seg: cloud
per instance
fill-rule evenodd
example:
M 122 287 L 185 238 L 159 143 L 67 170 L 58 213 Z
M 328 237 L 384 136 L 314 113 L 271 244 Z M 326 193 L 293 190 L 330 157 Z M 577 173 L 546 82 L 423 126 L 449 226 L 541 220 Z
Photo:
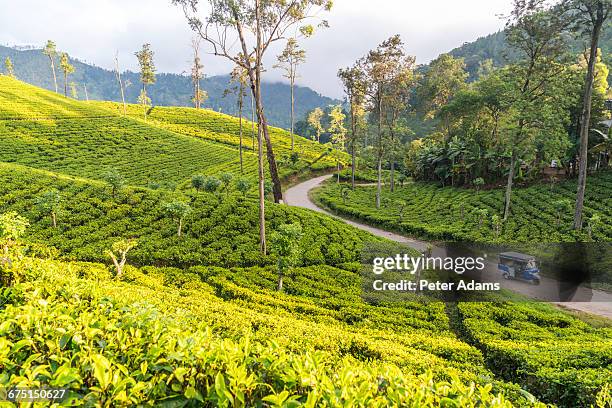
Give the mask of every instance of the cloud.
M 187 25 L 181 10 L 168 0 L 105 0 L 95 1 L 55 0 L 51 2 L 43 0 L 0 0 L 0 26 L 4 27 L 0 35 L 0 42 L 9 45 L 43 45 L 48 38 L 56 41 L 58 48 L 82 60 L 107 68 L 112 68 L 114 55 L 118 51 L 122 67 L 137 70 L 137 61 L 133 54 L 146 42 L 150 43 L 156 54 L 155 58 L 158 71 L 180 73 L 188 70 L 190 57 L 190 39 L 193 35 Z M 321 31 L 312 38 L 303 41 L 302 45 L 307 52 L 307 61 L 301 69 L 300 84 L 309 86 L 323 94 L 336 97 L 341 97 L 341 88 L 336 76 L 337 70 L 352 63 L 389 36 L 400 33 L 405 43 L 407 53 L 416 56 L 419 63 L 427 62 L 443 52 L 502 28 L 504 23 L 496 15 L 509 12 L 510 0 L 431 0 L 426 2 L 406 0 L 336 0 L 333 11 L 324 17 L 330 22 L 330 28 Z M 207 55 L 203 58 L 207 75 L 227 73 L 232 66 L 220 57 Z M 281 73 L 270 68 L 266 74 L 268 80 L 282 80 Z M 274 54 L 283 47 L 279 44 L 264 61 L 269 68 L 274 64 Z

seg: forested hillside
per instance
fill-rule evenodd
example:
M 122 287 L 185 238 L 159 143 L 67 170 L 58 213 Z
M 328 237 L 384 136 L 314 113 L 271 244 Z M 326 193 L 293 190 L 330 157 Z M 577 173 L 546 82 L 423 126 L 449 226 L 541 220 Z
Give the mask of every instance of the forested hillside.
M 71 62 L 75 67 L 75 72 L 70 75 L 70 81 L 77 85 L 78 97 L 81 101 L 86 98 L 84 89 L 85 85 L 90 99 L 109 101 L 121 101 L 121 96 L 114 72 L 71 58 Z M 8 56 L 12 60 L 17 78 L 34 85 L 50 90 L 54 89 L 52 73 L 48 57 L 43 54 L 41 49 L 23 50 L 0 46 L 0 63 Z M 149 92 L 153 105 L 176 106 L 192 106 L 193 89 L 190 77 L 185 75 L 158 73 L 155 85 L 150 87 Z M 288 84 L 265 82 L 262 89 L 264 102 L 267 107 L 268 120 L 273 125 L 285 128 L 290 127 L 290 89 Z M 231 87 L 229 75 L 205 77 L 202 81 L 202 90 L 207 91 L 208 97 L 204 107 L 232 115 L 238 115 L 236 96 L 232 94 L 224 95 L 227 89 Z M 297 86 L 295 90 L 296 106 L 296 118 L 303 118 L 308 111 L 340 102 L 321 95 L 309 88 Z M 127 71 L 122 74 L 124 79 L 132 84 L 126 88 L 127 102 L 136 103 L 140 91 L 138 73 Z M 250 102 L 248 99 L 245 108 L 245 116 L 250 117 Z
M 477 39 L 475 41 L 466 43 L 448 52 L 456 58 L 464 58 L 466 66 L 466 70 L 469 74 L 471 79 L 476 79 L 480 65 L 483 61 L 491 59 L 495 67 L 501 67 L 516 60 L 516 52 L 510 49 L 507 44 L 505 38 L 506 34 L 503 30 Z M 608 65 L 612 65 L 612 23 L 608 23 L 607 27 L 603 31 L 599 46 L 602 52 L 604 62 Z M 584 53 L 585 49 L 589 45 L 575 39 L 571 41 L 571 51 L 575 54 Z

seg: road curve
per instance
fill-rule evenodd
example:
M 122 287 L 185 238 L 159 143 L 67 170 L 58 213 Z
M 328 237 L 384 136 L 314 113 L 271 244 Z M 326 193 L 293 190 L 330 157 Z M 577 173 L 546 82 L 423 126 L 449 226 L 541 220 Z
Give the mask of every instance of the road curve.
M 326 180 L 332 177 L 332 175 L 324 175 L 307 180 L 292 187 L 285 191 L 285 203 L 291 206 L 300 207 L 319 212 L 340 220 L 350 225 L 378 236 L 397 242 L 405 244 L 421 252 L 425 251 L 429 243 L 404 236 L 341 217 L 317 206 L 311 199 L 309 195 L 310 191 L 320 186 Z M 579 287 L 574 298 L 591 298 L 591 302 L 557 302 L 556 304 L 564 308 L 571 309 L 612 319 L 612 294 L 602 291 Z M 556 291 L 558 287 L 558 281 L 542 276 L 541 284 L 537 287 L 521 281 L 507 280 L 500 279 L 496 264 L 487 262 L 487 267 L 481 274 L 481 278 L 491 282 L 500 281 L 503 288 L 516 292 L 531 298 L 538 299 L 538 294 L 544 293 L 548 291 Z M 437 256 L 445 252 L 443 248 L 434 247 L 433 254 Z
M 392 240 L 396 242 L 403 243 L 422 252 L 426 250 L 429 243 L 413 239 L 384 230 L 340 217 L 325 210 L 319 207 L 310 199 L 309 192 L 315 188 L 320 186 L 324 181 L 332 177 L 334 175 L 325 175 L 310 179 L 294 186 L 285 191 L 284 198 L 287 205 L 305 208 L 319 212 L 341 220 L 348 224 L 371 233 L 374 235 Z

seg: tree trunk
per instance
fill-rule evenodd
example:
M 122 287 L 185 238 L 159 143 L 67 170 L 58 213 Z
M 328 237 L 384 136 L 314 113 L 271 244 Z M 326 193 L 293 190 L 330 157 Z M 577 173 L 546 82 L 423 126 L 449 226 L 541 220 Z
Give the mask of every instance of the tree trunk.
M 52 220 L 52 224 L 55 229 L 57 226 L 56 217 L 56 213 L 54 212 L 51 213 Z
M 351 128 L 352 132 L 351 149 L 351 184 L 353 191 L 355 188 L 355 164 L 356 154 L 355 150 L 356 146 L 356 122 L 353 104 L 351 101 Z
M 382 157 L 379 153 L 379 155 L 377 163 L 377 173 L 378 171 L 377 182 L 376 203 L 376 208 L 378 209 L 380 208 L 381 200 L 381 193 L 382 171 Z
M 390 169 L 390 191 L 394 193 L 395 187 L 394 174 L 395 170 L 395 166 L 394 157 L 391 158 Z
M 508 175 L 505 196 L 505 202 L 504 215 L 503 220 L 505 221 L 508 219 L 510 210 L 511 200 L 511 196 L 514 176 L 516 164 L 516 153 L 514 149 L 513 149 L 511 157 L 510 167 Z
M 340 181 L 340 162 L 338 158 L 337 160 L 337 182 L 339 185 Z
M 84 87 L 85 94 L 86 100 L 87 101 L 89 101 L 87 88 L 85 84 Z
M 251 95 L 251 110 L 252 116 L 251 114 L 252 130 L 252 150 L 255 151 L 255 112 L 254 103 L 253 99 L 254 99 L 253 95 Z
M 294 83 L 295 81 L 293 77 L 291 79 L 291 134 L 290 132 L 291 138 L 291 151 L 295 150 L 294 149 Z
M 239 103 L 239 146 L 240 168 L 240 173 L 242 174 L 244 173 L 243 164 L 243 107 L 243 87 L 241 84 L 240 88 Z
M 65 97 L 67 97 L 67 89 L 68 85 L 67 80 L 67 72 L 64 72 L 64 78 L 65 82 L 64 86 L 65 90 L 64 88 Z
M 263 131 L 264 127 L 260 96 L 261 90 L 260 84 L 261 74 L 261 52 L 262 42 L 260 26 L 260 4 L 259 0 L 255 0 L 257 35 L 257 44 L 255 65 L 255 78 L 253 78 L 253 72 L 249 71 L 252 87 L 252 91 L 255 102 L 258 124 L 258 153 L 259 175 L 259 191 L 260 203 L 259 219 L 260 233 L 260 249 L 262 254 L 266 255 L 267 250 L 266 246 L 265 225 L 265 194 L 264 181 L 263 152 Z M 245 58 L 249 55 L 246 51 L 245 41 L 242 41 Z
M 277 291 L 282 291 L 283 287 L 283 275 L 282 260 L 279 258 L 277 266 L 278 270 L 278 276 L 277 287 Z
M 178 232 L 177 233 L 178 237 L 181 237 L 182 233 L 182 218 L 179 218 L 178 228 Z
M 381 194 L 382 172 L 382 136 L 382 99 L 380 95 L 378 97 L 378 108 L 379 112 L 378 123 L 378 150 L 377 173 L 378 171 L 377 180 L 376 204 L 376 208 L 379 209 L 381 202 Z
M 591 109 L 594 75 L 594 70 L 597 57 L 597 50 L 600 34 L 604 19 L 603 12 L 603 4 L 599 1 L 597 13 L 597 19 L 593 28 L 591 40 L 591 46 L 585 83 L 585 87 L 581 119 L 580 144 L 578 185 L 574 218 L 574 228 L 578 231 L 582 230 L 583 224 L 583 211 L 587 177 L 588 142 L 589 128 L 591 116 Z
M 266 119 L 263 112 L 263 108 L 260 100 L 261 114 L 261 122 L 263 126 L 263 132 L 265 140 L 266 146 L 266 153 L 269 166 L 271 180 L 273 185 L 273 191 L 274 199 L 275 203 L 280 203 L 283 199 L 281 182 L 279 177 L 278 172 L 277 166 L 269 133 Z M 259 94 L 259 99 L 261 99 L 261 94 Z
M 124 91 L 122 82 L 120 78 L 119 79 L 119 83 L 122 101 L 123 107 L 123 112 L 125 117 L 127 115 L 127 111 L 125 99 L 125 93 Z M 88 99 L 86 88 L 85 86 L 86 99 Z
M 54 83 L 55 88 L 55 92 L 58 93 L 58 87 L 56 73 L 54 62 L 54 60 L 52 56 L 49 56 L 51 63 L 52 70 Z
M 257 139 L 258 143 L 258 166 L 259 200 L 259 221 L 260 243 L 260 250 L 263 255 L 267 254 L 266 253 L 265 220 L 265 201 L 264 174 L 263 153 L 262 130 L 261 126 L 258 126 L 258 135 Z
M 353 191 L 355 188 L 355 143 L 354 140 L 352 144 L 351 159 L 351 184 Z

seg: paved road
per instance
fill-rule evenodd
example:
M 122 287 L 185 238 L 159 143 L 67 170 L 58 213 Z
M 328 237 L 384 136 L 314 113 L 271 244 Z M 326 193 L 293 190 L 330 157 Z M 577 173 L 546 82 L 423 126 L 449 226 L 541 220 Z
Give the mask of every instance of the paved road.
M 305 208 L 325 214 L 341 220 L 348 224 L 371 233 L 409 246 L 422 252 L 426 250 L 428 242 L 410 238 L 358 222 L 340 217 L 317 206 L 309 197 L 309 192 L 320 185 L 326 180 L 332 177 L 331 174 L 310 179 L 292 187 L 285 192 L 285 202 L 289 205 Z M 547 277 L 542 277 L 540 285 L 536 286 L 520 281 L 502 279 L 497 269 L 496 261 L 487 262 L 487 267 L 480 275 L 480 280 L 488 282 L 500 282 L 502 288 L 513 291 L 534 299 L 546 300 L 547 294 L 553 297 L 558 293 L 558 281 Z M 572 300 L 592 298 L 590 302 L 581 301 L 563 302 L 555 302 L 561 307 L 606 317 L 612 319 L 612 295 L 606 292 L 579 287 Z M 445 257 L 446 250 L 440 247 L 434 247 L 432 255 Z

